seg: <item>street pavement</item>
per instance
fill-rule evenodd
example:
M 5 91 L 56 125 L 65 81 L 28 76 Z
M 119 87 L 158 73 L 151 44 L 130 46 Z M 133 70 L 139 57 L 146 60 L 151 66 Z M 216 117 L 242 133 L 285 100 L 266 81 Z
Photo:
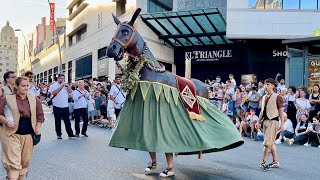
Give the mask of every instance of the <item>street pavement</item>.
M 88 128 L 88 138 L 82 137 L 75 139 L 68 139 L 63 127 L 63 140 L 57 140 L 54 129 L 54 119 L 50 109 L 45 108 L 45 113 L 46 121 L 43 125 L 42 130 L 42 141 L 35 147 L 33 158 L 29 170 L 28 180 L 117 180 L 142 179 L 147 180 L 160 179 L 158 174 L 165 169 L 166 163 L 164 154 L 158 154 L 158 168 L 152 173 L 148 175 L 144 175 L 144 170 L 149 161 L 148 153 L 139 151 L 132 150 L 126 151 L 123 149 L 108 147 L 108 144 L 112 131 L 101 128 L 96 126 Z M 258 180 L 270 179 L 281 180 L 298 179 L 320 179 L 319 174 L 320 148 L 299 146 L 290 147 L 282 144 L 277 145 L 281 168 L 276 169 L 272 169 L 268 172 L 260 171 L 259 166 L 261 159 L 262 147 L 262 142 L 258 142 L 245 138 L 245 144 L 238 148 L 222 152 L 208 154 L 204 154 L 199 161 L 196 155 L 190 156 L 179 156 L 174 158 L 174 166 L 175 176 L 167 179 L 197 179 L 201 180 L 218 179 L 260 179 Z M 0 179 L 4 179 L 5 175 L 3 167 L 0 171 Z

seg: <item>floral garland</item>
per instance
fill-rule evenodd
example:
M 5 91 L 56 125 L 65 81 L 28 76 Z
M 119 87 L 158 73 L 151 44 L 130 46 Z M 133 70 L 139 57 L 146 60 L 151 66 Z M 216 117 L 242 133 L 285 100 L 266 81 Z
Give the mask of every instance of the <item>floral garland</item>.
M 122 86 L 123 90 L 127 93 L 131 90 L 140 79 L 140 71 L 143 67 L 146 64 L 152 67 L 154 67 L 154 63 L 148 58 L 142 55 L 135 66 L 133 64 L 131 60 L 128 60 L 125 67 L 123 76 L 122 77 Z

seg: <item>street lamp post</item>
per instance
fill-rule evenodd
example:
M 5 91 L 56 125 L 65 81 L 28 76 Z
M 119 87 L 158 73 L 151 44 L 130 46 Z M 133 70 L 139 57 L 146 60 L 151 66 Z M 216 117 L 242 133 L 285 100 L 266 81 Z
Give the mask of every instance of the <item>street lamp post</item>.
M 30 66 L 31 72 L 33 72 L 32 64 L 30 54 L 29 50 L 30 52 L 29 46 L 28 46 L 26 38 L 23 31 L 21 30 L 23 29 L 15 29 L 15 31 L 19 31 L 22 32 L 23 37 L 25 42 L 25 46 L 26 46 L 28 50 L 28 54 Z
M 59 56 L 59 73 L 62 73 L 62 63 L 61 50 L 59 37 L 58 32 L 56 28 L 56 23 L 54 19 L 53 20 L 54 26 L 56 34 L 56 39 L 57 37 L 56 43 L 58 44 Z M 51 12 L 50 5 L 50 0 L 48 0 L 49 8 Z

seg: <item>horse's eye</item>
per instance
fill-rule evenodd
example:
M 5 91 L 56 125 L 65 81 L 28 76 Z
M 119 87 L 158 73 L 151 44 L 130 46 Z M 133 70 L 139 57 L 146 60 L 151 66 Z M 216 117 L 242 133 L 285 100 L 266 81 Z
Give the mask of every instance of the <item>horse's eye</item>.
M 122 34 L 124 35 L 128 35 L 129 33 L 129 31 L 127 30 L 122 30 Z

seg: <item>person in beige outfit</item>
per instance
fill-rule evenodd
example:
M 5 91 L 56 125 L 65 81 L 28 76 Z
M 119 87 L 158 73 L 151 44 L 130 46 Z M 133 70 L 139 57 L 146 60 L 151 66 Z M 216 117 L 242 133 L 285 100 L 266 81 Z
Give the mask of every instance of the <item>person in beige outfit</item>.
M 44 115 L 41 103 L 34 95 L 28 94 L 29 87 L 28 86 L 29 83 L 27 78 L 23 77 L 18 77 L 15 82 L 16 86 L 16 93 L 11 95 L 7 95 L 0 100 L 0 122 L 2 125 L 1 130 L 2 162 L 7 174 L 7 178 L 10 180 L 22 180 L 26 173 L 32 157 L 33 148 L 33 144 L 40 140 L 40 128 L 44 120 Z
M 3 77 L 4 81 L 5 81 L 6 85 L 1 88 L 0 96 L 6 97 L 4 96 L 8 95 L 16 93 L 15 92 L 15 84 L 16 76 L 15 72 L 11 71 L 9 71 L 5 73 Z
M 276 81 L 271 78 L 265 80 L 265 88 L 267 93 L 263 97 L 262 102 L 262 106 L 261 111 L 259 117 L 259 121 L 256 125 L 256 128 L 259 129 L 262 122 L 262 127 L 264 135 L 264 143 L 263 141 L 264 147 L 262 161 L 260 168 L 263 170 L 269 170 L 270 167 L 275 168 L 280 166 L 277 154 L 275 143 L 277 133 L 279 130 L 282 131 L 284 130 L 284 114 L 283 99 L 281 96 L 274 92 L 276 85 Z M 270 151 L 273 158 L 273 162 L 267 166 L 266 161 L 268 158 Z M 279 116 L 281 119 L 281 124 L 279 127 Z

